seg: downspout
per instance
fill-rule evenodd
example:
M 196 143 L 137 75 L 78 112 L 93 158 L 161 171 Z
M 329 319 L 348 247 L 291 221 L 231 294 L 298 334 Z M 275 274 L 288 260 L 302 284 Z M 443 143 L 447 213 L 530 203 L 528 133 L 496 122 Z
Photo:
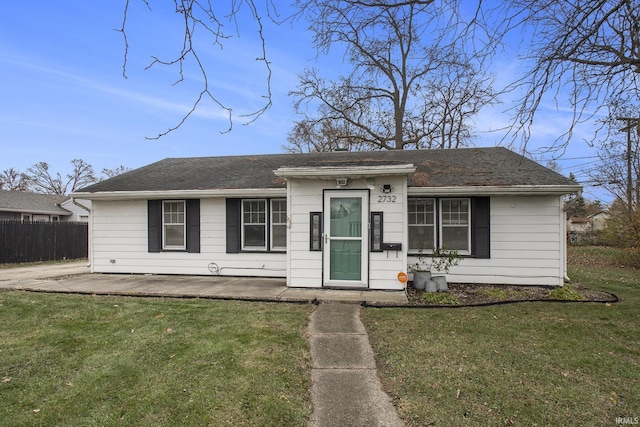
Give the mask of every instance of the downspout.
M 92 254 L 91 229 L 91 222 L 92 218 L 90 214 L 89 217 L 89 225 L 88 248 L 88 260 L 87 267 L 91 267 Z M 73 197 L 71 197 L 71 202 L 75 205 L 88 212 L 89 213 L 91 213 L 91 209 L 80 203 Z
M 564 275 L 563 280 L 568 284 L 571 280 L 567 274 L 567 253 L 566 230 L 566 224 L 567 222 L 566 213 L 577 201 L 582 196 L 583 192 L 581 187 L 576 193 L 576 197 L 564 206 L 563 211 L 565 213 L 565 217 L 563 219 L 563 224 L 565 244 L 564 254 L 563 258 L 564 268 Z
M 71 197 L 71 200 L 73 204 L 81 208 L 90 213 L 91 211 L 91 209 L 85 206 L 80 203 L 73 197 Z

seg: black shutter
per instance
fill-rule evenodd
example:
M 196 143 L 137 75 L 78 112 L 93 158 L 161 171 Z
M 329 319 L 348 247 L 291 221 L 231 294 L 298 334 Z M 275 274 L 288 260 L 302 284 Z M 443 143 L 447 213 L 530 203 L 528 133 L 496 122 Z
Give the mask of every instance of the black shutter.
M 323 240 L 322 231 L 322 212 L 310 212 L 310 231 L 309 235 L 310 245 L 310 251 L 322 251 L 322 238 Z
M 187 227 L 186 246 L 187 252 L 192 253 L 200 253 L 200 199 L 189 199 L 185 201 L 186 206 L 186 229 Z
M 241 199 L 226 199 L 226 253 L 239 253 L 241 246 Z
M 472 255 L 478 258 L 490 258 L 490 197 L 476 197 L 471 199 L 472 201 Z
M 148 200 L 148 252 L 161 252 L 162 248 L 162 204 L 161 200 Z

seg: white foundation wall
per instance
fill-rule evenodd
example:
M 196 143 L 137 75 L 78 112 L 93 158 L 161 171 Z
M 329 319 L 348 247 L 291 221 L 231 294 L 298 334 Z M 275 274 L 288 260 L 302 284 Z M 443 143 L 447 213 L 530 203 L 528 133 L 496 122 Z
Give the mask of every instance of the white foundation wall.
M 94 200 L 90 229 L 90 252 L 92 272 L 101 273 L 170 274 L 193 275 L 212 275 L 208 267 L 210 263 L 216 263 L 220 275 L 270 277 L 286 277 L 286 253 L 248 253 L 226 254 L 226 203 L 224 198 L 200 199 L 201 222 L 200 227 L 201 253 L 190 253 L 179 251 L 169 251 L 157 253 L 149 253 L 147 239 L 147 200 L 108 201 Z
M 383 212 L 383 241 L 389 243 L 402 243 L 403 251 L 369 252 L 369 289 L 402 289 L 402 285 L 397 278 L 398 271 L 406 271 L 406 248 L 407 244 L 405 231 L 406 205 L 406 178 L 398 176 L 351 180 L 348 186 L 338 187 L 335 180 L 289 179 L 288 190 L 288 206 L 290 225 L 288 236 L 288 260 L 290 267 L 286 285 L 293 287 L 323 287 L 323 251 L 310 251 L 310 212 L 323 212 L 323 190 L 369 190 L 370 205 L 365 214 L 368 223 L 370 219 L 370 212 Z M 384 194 L 380 190 L 381 186 L 386 184 L 392 185 L 393 192 Z M 370 236 L 366 236 L 368 248 Z
M 493 196 L 490 202 L 490 213 L 491 259 L 464 258 L 459 265 L 452 268 L 446 278 L 453 283 L 466 283 L 562 286 L 566 272 L 566 241 L 564 229 L 564 215 L 562 201 L 559 196 L 507 196 L 501 197 Z M 413 262 L 411 256 L 409 262 Z

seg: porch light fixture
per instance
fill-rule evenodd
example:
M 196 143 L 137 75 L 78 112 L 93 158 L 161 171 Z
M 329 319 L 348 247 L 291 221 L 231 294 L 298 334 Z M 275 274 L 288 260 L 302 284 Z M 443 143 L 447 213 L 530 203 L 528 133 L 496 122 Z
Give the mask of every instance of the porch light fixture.
M 394 187 L 392 185 L 388 184 L 384 184 L 380 189 L 381 192 L 384 193 L 390 193 L 394 191 Z
M 348 178 L 337 178 L 336 181 L 337 186 L 345 186 L 348 184 L 349 180 Z

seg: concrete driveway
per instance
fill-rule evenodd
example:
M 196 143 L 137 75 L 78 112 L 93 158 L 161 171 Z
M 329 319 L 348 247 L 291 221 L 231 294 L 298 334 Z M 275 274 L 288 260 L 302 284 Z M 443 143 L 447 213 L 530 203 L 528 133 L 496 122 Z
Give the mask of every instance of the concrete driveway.
M 81 261 L 65 262 L 49 264 L 29 264 L 21 266 L 6 268 L 0 268 L 0 282 L 11 281 L 20 281 L 38 279 L 44 279 L 57 278 L 74 275 L 86 274 L 90 274 L 90 269 L 86 260 Z

